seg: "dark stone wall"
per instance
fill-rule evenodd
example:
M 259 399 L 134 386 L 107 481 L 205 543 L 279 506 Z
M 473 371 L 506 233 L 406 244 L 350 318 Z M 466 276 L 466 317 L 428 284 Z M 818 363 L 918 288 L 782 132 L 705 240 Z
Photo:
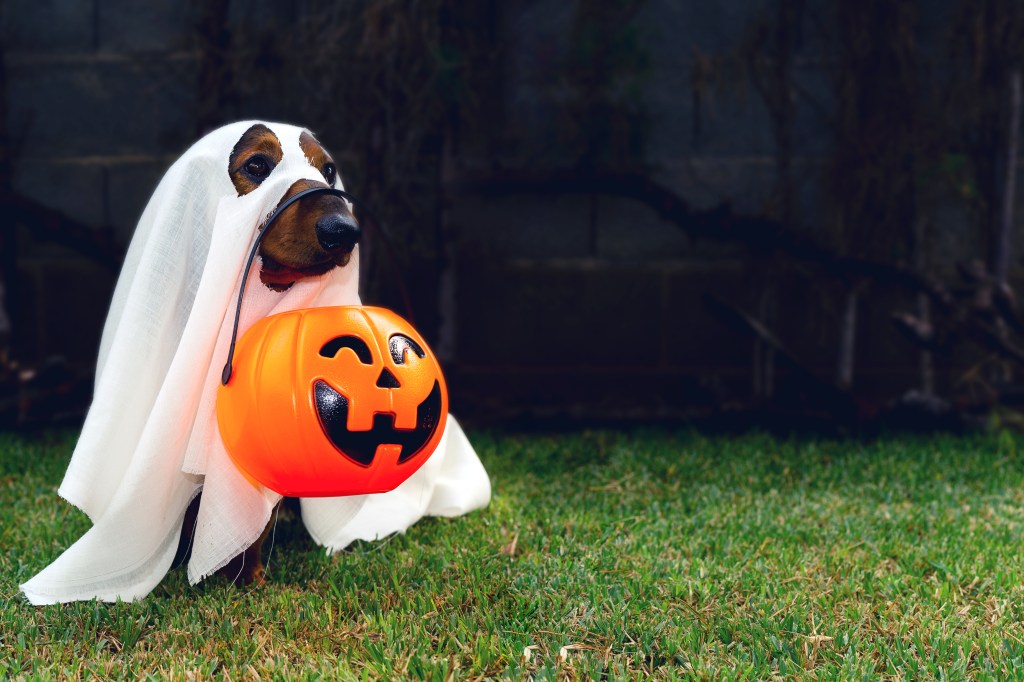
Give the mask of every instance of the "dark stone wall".
M 569 406 L 596 413 L 652 413 L 749 396 L 752 343 L 725 326 L 706 310 L 705 293 L 755 311 L 767 277 L 734 245 L 695 241 L 639 203 L 599 196 L 469 196 L 452 197 L 446 216 L 454 243 L 455 318 L 451 352 L 455 395 L 469 409 L 517 405 L 533 411 L 557 413 Z M 108 0 L 7 0 L 4 11 L 9 133 L 16 146 L 14 189 L 99 230 L 109 230 L 117 243 L 126 246 L 137 218 L 164 170 L 197 136 L 199 53 L 194 35 L 200 4 L 160 0 L 143 4 Z M 746 23 L 771 8 L 766 0 L 696 3 L 650 0 L 635 22 L 650 64 L 637 96 L 648 116 L 642 161 L 653 176 L 701 208 L 725 203 L 738 212 L 762 213 L 775 181 L 775 148 L 768 111 L 754 92 L 721 88 L 694 98 L 690 79 L 696 56 L 723 53 L 738 46 Z M 503 6 L 501 24 L 507 48 L 503 76 L 503 141 L 496 160 L 467 140 L 454 163 L 465 175 L 498 162 L 505 167 L 557 166 L 570 160 L 559 156 L 559 117 L 546 93 L 551 65 L 564 55 L 575 4 L 533 1 Z M 93 360 L 116 274 L 66 248 L 45 242 L 20 225 L 17 281 L 7 295 L 18 339 L 17 355 L 34 361 L 57 353 L 86 368 Z M 778 292 L 778 330 L 809 366 L 828 379 L 834 372 L 838 327 L 835 291 L 801 271 L 773 272 Z M 916 351 L 892 330 L 886 319 L 893 308 L 912 304 L 905 293 L 876 286 L 865 293 L 857 357 L 859 386 L 874 395 L 894 395 L 914 386 Z M 832 146 L 832 131 L 811 106 L 798 107 L 795 157 L 796 226 L 827 239 L 832 229 L 822 194 L 822 169 Z M 977 236 L 962 206 L 952 199 L 941 209 L 932 252 L 941 269 L 978 252 Z M 794 78 L 807 99 L 826 111 L 833 105 L 827 65 L 812 41 L 795 57 Z M 232 18 L 278 15 L 282 26 L 304 3 L 233 3 Z M 240 118 L 274 111 L 273 93 L 262 93 L 269 103 L 238 106 Z M 925 39 L 941 30 L 941 2 L 924 24 Z
M 125 247 L 148 196 L 167 167 L 194 136 L 195 51 L 190 49 L 190 3 L 138 3 L 103 1 L 41 1 L 12 0 L 3 4 L 3 19 L 8 111 L 7 129 L 14 148 L 12 187 L 18 192 L 95 229 L 109 232 L 117 244 Z M 31 363 L 57 354 L 85 368 L 95 361 L 99 335 L 117 274 L 39 236 L 30 225 L 18 225 L 18 275 L 6 294 L 15 326 L 15 356 Z

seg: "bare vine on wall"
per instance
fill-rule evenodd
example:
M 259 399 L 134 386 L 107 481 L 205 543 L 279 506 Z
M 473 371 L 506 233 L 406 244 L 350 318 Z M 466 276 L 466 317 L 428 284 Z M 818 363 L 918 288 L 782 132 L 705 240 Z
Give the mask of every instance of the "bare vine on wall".
M 753 90 L 773 121 L 778 185 L 764 206 L 764 214 L 796 227 L 803 221 L 796 211 L 783 218 L 778 207 L 794 205 L 788 200 L 794 150 L 789 125 L 797 110 L 814 115 L 832 130 L 834 141 L 820 180 L 828 199 L 824 213 L 832 248 L 843 258 L 889 263 L 915 271 L 945 293 L 940 297 L 919 291 L 914 312 L 898 311 L 893 320 L 920 347 L 919 386 L 925 396 L 936 391 L 935 362 L 949 368 L 956 348 L 965 342 L 989 362 L 1004 363 L 1006 371 L 997 381 L 1010 382 L 1019 374 L 1013 337 L 1017 319 L 1010 280 L 1020 113 L 1020 71 L 1024 7 L 1008 0 L 960 1 L 939 47 L 920 45 L 920 4 L 917 0 L 883 1 L 838 0 L 823 6 L 780 0 L 747 28 L 747 37 L 736 51 L 718 55 L 696 55 L 693 83 L 698 102 L 707 91 Z M 847 389 L 855 387 L 859 309 L 871 301 L 877 277 L 860 274 L 851 278 L 823 272 L 833 292 L 839 327 L 835 383 Z M 956 194 L 970 210 L 979 260 L 960 268 L 961 283 L 943 286 L 948 262 L 935 259 L 935 220 L 940 204 Z M 813 43 L 831 76 L 833 106 L 825 106 L 794 83 L 791 72 L 799 65 L 791 50 Z M 955 392 L 982 375 L 971 370 L 946 390 Z M 966 313 L 960 293 L 969 289 L 972 313 Z M 782 46 L 771 36 L 801 37 Z M 988 395 L 999 395 L 1003 390 L 993 385 Z M 778 270 L 764 273 L 769 281 Z
M 546 95 L 557 104 L 558 117 L 557 154 L 568 165 L 589 171 L 611 170 L 632 171 L 646 168 L 647 131 L 650 117 L 640 93 L 650 71 L 650 57 L 635 27 L 634 20 L 647 0 L 580 0 L 576 6 L 564 56 L 554 78 L 547 80 Z

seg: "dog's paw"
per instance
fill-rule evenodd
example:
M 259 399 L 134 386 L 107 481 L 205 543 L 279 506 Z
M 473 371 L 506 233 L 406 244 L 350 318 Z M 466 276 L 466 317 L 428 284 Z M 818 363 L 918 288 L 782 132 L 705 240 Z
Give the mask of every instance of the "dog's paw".
M 262 587 L 267 581 L 264 567 L 260 564 L 252 568 L 252 570 L 243 570 L 235 581 L 236 586 L 241 587 Z
M 216 572 L 220 577 L 225 578 L 238 587 L 260 587 L 266 583 L 265 568 L 259 560 L 254 561 L 250 555 L 243 560 L 243 554 L 232 559 L 226 566 Z

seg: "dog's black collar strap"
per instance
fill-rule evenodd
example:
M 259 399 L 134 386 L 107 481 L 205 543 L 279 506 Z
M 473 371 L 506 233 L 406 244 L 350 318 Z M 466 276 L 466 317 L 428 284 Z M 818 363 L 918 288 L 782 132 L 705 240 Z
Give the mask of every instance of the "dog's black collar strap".
M 299 192 L 289 198 L 278 206 L 268 219 L 258 234 L 249 254 L 244 269 L 237 301 L 235 314 L 227 360 L 222 372 L 222 384 L 226 385 L 229 381 L 232 374 L 232 363 L 237 337 L 243 294 L 250 270 L 261 242 L 278 217 L 290 206 L 304 197 L 314 194 L 331 194 L 345 199 L 354 205 L 358 203 L 355 197 L 345 191 L 330 187 L 323 186 L 310 188 Z M 365 212 L 364 208 L 360 206 L 360 210 Z

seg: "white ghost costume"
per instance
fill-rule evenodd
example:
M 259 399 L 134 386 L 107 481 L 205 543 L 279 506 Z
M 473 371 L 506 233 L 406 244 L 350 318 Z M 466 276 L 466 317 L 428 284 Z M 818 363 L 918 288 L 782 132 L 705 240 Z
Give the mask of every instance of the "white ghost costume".
M 236 142 L 255 121 L 227 125 L 202 138 L 168 170 L 143 213 L 126 256 L 102 336 L 93 401 L 58 494 L 87 513 L 94 526 L 46 568 L 20 587 L 33 605 L 82 600 L 136 600 L 150 593 L 171 567 L 187 505 L 202 491 L 187 576 L 193 584 L 214 573 L 259 538 L 281 496 L 251 483 L 233 466 L 220 439 L 215 414 L 215 399 L 231 333 L 234 307 L 246 256 L 255 240 L 258 228 L 296 179 L 324 180 L 299 147 L 300 127 L 265 123 L 282 143 L 283 159 L 256 190 L 239 197 L 228 174 L 228 158 Z M 487 505 L 491 488 L 486 472 L 455 419 L 450 416 L 441 442 L 429 460 L 397 489 L 383 494 L 301 500 L 302 518 L 313 539 L 333 553 L 357 540 L 373 540 L 405 530 L 424 515 L 456 516 Z M 247 283 L 239 330 L 240 334 L 258 319 L 274 313 L 306 307 L 358 304 L 358 246 L 349 264 L 319 277 L 302 279 L 285 292 L 273 292 L 259 281 L 259 267 L 254 267 Z

